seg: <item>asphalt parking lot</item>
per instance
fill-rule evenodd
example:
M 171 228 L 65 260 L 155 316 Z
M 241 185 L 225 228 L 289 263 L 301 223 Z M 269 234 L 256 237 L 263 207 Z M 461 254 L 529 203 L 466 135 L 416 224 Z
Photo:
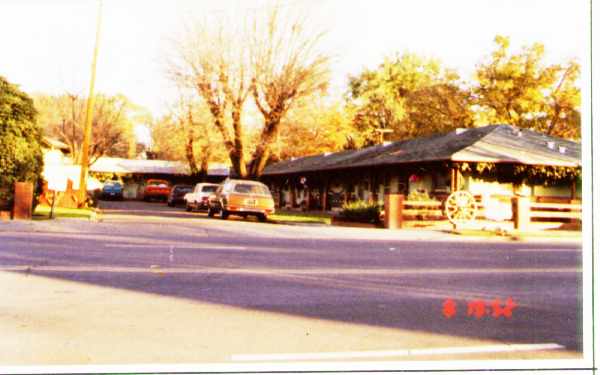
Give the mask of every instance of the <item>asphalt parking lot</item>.
M 519 242 L 481 240 L 460 241 L 439 233 L 311 226 L 288 226 L 244 220 L 208 219 L 204 213 L 192 213 L 160 203 L 126 202 L 102 202 L 103 213 L 96 222 L 67 219 L 0 227 L 0 278 L 4 287 L 1 300 L 0 330 L 10 339 L 0 346 L 0 363 L 11 364 L 49 363 L 54 364 L 172 363 L 313 360 L 529 359 L 582 357 L 582 266 L 581 243 Z

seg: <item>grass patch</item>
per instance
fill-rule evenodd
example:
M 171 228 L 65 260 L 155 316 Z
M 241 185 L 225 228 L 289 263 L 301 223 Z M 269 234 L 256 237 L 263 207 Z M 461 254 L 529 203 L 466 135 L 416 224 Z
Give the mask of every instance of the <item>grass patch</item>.
M 454 230 L 450 231 L 450 233 L 458 235 L 468 236 L 487 237 L 501 237 L 505 236 L 502 232 L 498 231 L 483 230 L 475 229 L 463 229 L 461 230 Z
M 463 236 L 484 237 L 492 238 L 493 237 L 501 237 L 516 240 L 520 240 L 530 238 L 581 238 L 581 233 L 576 231 L 544 230 L 519 231 L 511 230 L 503 232 L 498 231 L 470 229 L 464 229 L 462 230 L 452 230 L 450 233 Z
M 89 219 L 93 212 L 93 209 L 87 209 L 55 207 L 54 210 L 54 218 L 80 218 Z M 33 214 L 33 220 L 44 220 L 49 219 L 51 207 L 43 205 L 38 205 L 35 210 Z
M 314 223 L 331 224 L 331 215 L 324 213 L 308 213 L 304 212 L 282 211 L 277 211 L 275 214 L 269 215 L 269 219 L 273 221 L 282 222 L 309 223 Z

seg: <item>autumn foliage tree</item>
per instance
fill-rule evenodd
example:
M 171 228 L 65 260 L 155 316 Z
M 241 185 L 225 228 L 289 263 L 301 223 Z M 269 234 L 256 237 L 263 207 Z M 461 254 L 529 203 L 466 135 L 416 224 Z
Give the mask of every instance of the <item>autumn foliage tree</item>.
M 206 176 L 210 162 L 223 162 L 228 158 L 220 135 L 214 127 L 210 112 L 204 104 L 182 95 L 176 104 L 172 106 L 171 112 L 154 122 L 151 129 L 152 139 L 152 150 L 160 159 L 184 161 L 188 164 L 191 174 L 195 176 Z
M 303 100 L 292 108 L 282 120 L 271 151 L 271 160 L 277 161 L 291 158 L 323 153 L 340 151 L 350 147 L 349 140 L 361 138 L 353 127 L 351 114 L 347 111 L 341 101 L 326 101 L 319 95 L 315 95 Z
M 543 63 L 544 45 L 534 44 L 515 53 L 509 53 L 509 39 L 498 35 L 495 39 L 496 48 L 486 60 L 477 66 L 474 83 L 462 82 L 455 72 L 443 68 L 438 61 L 408 54 L 386 59 L 376 70 L 366 69 L 360 74 L 349 79 L 348 108 L 354 111 L 354 125 L 362 134 L 366 145 L 376 143 L 378 137 L 377 130 L 388 129 L 394 131 L 388 139 L 395 140 L 446 132 L 455 128 L 504 123 L 531 129 L 555 136 L 576 139 L 580 138 L 580 90 L 577 85 L 580 69 L 576 61 L 559 64 L 547 65 Z
M 498 36 L 495 39 L 496 49 L 487 60 L 478 66 L 476 75 L 477 83 L 473 90 L 475 96 L 473 101 L 478 107 L 477 115 L 480 123 L 505 123 L 535 130 L 554 136 L 576 139 L 580 138 L 580 90 L 576 84 L 580 71 L 577 61 L 570 61 L 565 64 L 544 65 L 543 60 L 545 47 L 541 44 L 533 44 L 516 53 L 509 53 L 510 42 L 508 37 Z
M 354 112 L 354 125 L 363 135 L 365 145 L 377 143 L 380 136 L 377 131 L 387 130 L 392 132 L 388 139 L 399 140 L 448 131 L 457 127 L 470 127 L 473 123 L 469 106 L 470 92 L 462 87 L 457 74 L 451 70 L 443 68 L 439 61 L 407 53 L 387 59 L 375 70 L 366 69 L 358 75 L 349 79 L 348 107 Z

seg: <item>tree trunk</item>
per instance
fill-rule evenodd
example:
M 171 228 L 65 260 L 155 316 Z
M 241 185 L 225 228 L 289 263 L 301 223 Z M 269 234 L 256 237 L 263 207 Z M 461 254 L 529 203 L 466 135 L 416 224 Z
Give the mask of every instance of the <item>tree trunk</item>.
M 281 118 L 280 116 L 272 116 L 266 124 L 261 135 L 260 143 L 257 146 L 252 160 L 250 164 L 249 173 L 253 178 L 257 178 L 261 176 L 271 153 L 271 146 L 275 138 Z
M 241 108 L 237 105 L 232 112 L 232 118 L 234 133 L 234 137 L 233 152 L 230 152 L 230 158 L 236 172 L 241 178 L 246 178 L 248 174 L 246 163 L 244 157 L 244 147 L 243 132 L 241 124 Z
M 199 171 L 197 166 L 196 159 L 195 159 L 193 146 L 194 144 L 194 134 L 192 128 L 188 129 L 188 133 L 186 145 L 186 157 L 188 161 L 189 166 L 191 175 L 197 175 Z
M 203 148 L 203 154 L 200 165 L 200 169 L 199 174 L 203 176 L 203 177 L 208 175 L 209 162 L 210 154 L 210 146 Z

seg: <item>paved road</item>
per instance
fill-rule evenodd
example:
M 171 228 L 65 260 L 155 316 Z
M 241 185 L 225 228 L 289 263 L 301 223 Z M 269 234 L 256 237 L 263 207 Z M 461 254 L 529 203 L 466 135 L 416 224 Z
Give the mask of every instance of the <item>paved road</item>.
M 31 301 L 30 296 L 46 295 L 47 308 L 60 310 L 63 305 L 66 313 L 52 312 L 56 320 L 84 319 L 86 313 L 115 335 L 146 337 L 142 321 L 159 330 L 158 341 L 181 343 L 167 349 L 156 343 L 134 354 L 87 357 L 65 350 L 56 350 L 64 355 L 56 363 L 96 363 L 195 361 L 224 361 L 243 358 L 239 354 L 297 353 L 442 348 L 439 353 L 417 358 L 447 358 L 446 348 L 503 344 L 557 344 L 565 350 L 528 351 L 524 353 L 474 353 L 457 358 L 536 358 L 580 356 L 582 349 L 582 296 L 581 247 L 576 243 L 493 241 L 477 239 L 464 240 L 434 232 L 277 225 L 250 221 L 209 219 L 202 213 L 189 213 L 157 203 L 125 202 L 103 202 L 104 213 L 98 222 L 71 220 L 36 222 L 0 228 L 0 278 L 17 289 L 0 291 L 5 293 L 0 304 L 0 331 L 3 321 L 36 327 L 29 335 L 43 335 L 49 343 L 61 334 L 46 332 L 36 319 L 45 319 L 14 305 Z M 41 358 L 51 362 L 55 357 L 39 355 L 49 348 L 37 345 L 33 354 L 24 354 L 28 349 L 25 345 L 16 352 L 0 342 L 5 361 L 19 364 Z M 503 309 L 508 298 L 517 303 L 509 319 L 502 314 L 509 310 L 495 309 L 501 315 L 494 318 L 491 303 L 497 299 Z M 447 318 L 443 313 L 444 303 L 450 299 L 456 305 L 456 313 Z M 62 339 L 75 340 L 79 331 L 70 331 Z M 111 326 L 117 319 L 128 328 Z M 484 309 L 477 311 L 477 301 L 485 302 Z M 196 315 L 198 306 L 203 306 L 201 318 Z M 100 327 L 89 335 L 102 335 Z M 81 313 L 65 315 L 70 308 Z M 162 354 L 145 355 L 153 350 Z M 468 304 L 473 308 L 469 317 Z

